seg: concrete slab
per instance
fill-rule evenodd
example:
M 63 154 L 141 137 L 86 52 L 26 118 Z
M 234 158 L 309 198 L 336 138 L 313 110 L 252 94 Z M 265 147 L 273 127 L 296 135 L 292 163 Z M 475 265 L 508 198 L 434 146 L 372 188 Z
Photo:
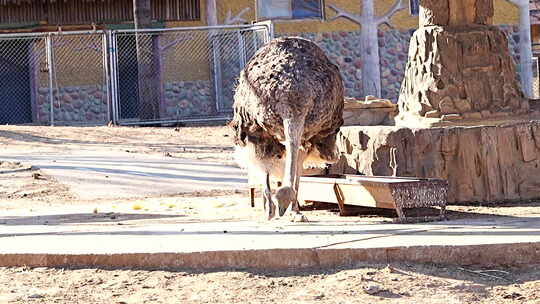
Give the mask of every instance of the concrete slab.
M 280 268 L 331 265 L 366 260 L 374 261 L 405 260 L 421 262 L 494 265 L 498 264 L 522 266 L 540 260 L 540 217 L 500 217 L 421 224 L 369 224 L 358 222 L 294 223 L 283 220 L 268 222 L 242 221 L 226 222 L 217 220 L 206 222 L 192 222 L 181 215 L 147 214 L 118 215 L 121 221 L 97 219 L 93 221 L 90 214 L 85 221 L 74 222 L 66 221 L 61 222 L 49 221 L 47 225 L 42 224 L 46 214 L 31 217 L 13 214 L 0 216 L 0 266 L 27 265 L 48 266 L 69 265 L 156 267 L 217 268 L 253 267 L 258 268 Z M 70 218 L 70 214 L 54 214 L 60 218 Z M 159 224 L 160 218 L 169 218 L 165 224 Z M 152 218 L 157 221 L 139 221 Z
M 242 189 L 246 187 L 247 179 L 245 172 L 237 167 L 201 161 L 186 160 L 147 154 L 111 151 L 106 153 L 102 151 L 96 152 L 81 150 L 77 154 L 63 153 L 0 153 L 0 159 L 4 160 L 24 162 L 40 169 L 45 173 L 52 176 L 62 183 L 68 186 L 75 194 L 84 199 L 121 198 L 142 197 L 154 195 L 164 195 L 198 191 Z

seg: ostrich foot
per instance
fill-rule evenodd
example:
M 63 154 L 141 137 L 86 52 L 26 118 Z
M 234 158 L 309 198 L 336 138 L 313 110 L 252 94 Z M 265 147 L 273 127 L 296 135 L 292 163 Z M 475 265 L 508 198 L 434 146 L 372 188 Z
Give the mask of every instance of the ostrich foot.
M 265 209 L 266 209 L 265 211 L 267 219 L 270 220 L 275 217 L 276 213 L 276 207 L 274 203 L 270 201 L 268 205 Z
M 265 190 L 263 196 L 263 204 L 265 212 L 265 216 L 266 216 L 268 220 L 270 220 L 275 217 L 276 213 L 276 207 L 272 200 L 272 196 L 270 191 L 269 190 Z
M 295 213 L 291 220 L 291 222 L 309 222 L 308 218 L 306 216 L 299 212 Z

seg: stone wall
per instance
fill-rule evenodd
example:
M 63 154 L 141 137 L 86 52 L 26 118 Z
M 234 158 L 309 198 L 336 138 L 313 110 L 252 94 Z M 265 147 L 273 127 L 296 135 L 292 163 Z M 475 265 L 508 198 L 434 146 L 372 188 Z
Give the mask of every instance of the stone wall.
M 90 86 L 68 87 L 61 88 L 57 91 L 55 90 L 56 99 L 54 103 L 54 119 L 56 123 L 102 123 L 108 121 L 107 96 L 106 87 L 91 85 Z M 210 81 L 191 81 L 187 82 L 173 82 L 165 84 L 164 89 L 165 89 L 164 96 L 162 103 L 162 118 L 167 119 L 182 118 L 200 115 L 207 115 L 215 110 L 215 105 L 212 87 Z M 36 111 L 36 123 L 46 124 L 50 123 L 50 100 L 48 88 L 39 88 L 38 93 Z
M 54 121 L 58 123 L 102 123 L 107 121 L 108 117 L 106 86 L 94 85 L 70 87 L 64 87 L 54 90 L 56 98 L 54 102 Z M 45 124 L 50 122 L 50 90 L 47 88 L 39 88 L 37 93 L 36 110 L 36 122 Z
M 351 32 L 300 33 L 282 34 L 278 34 L 281 36 L 300 36 L 315 42 L 326 52 L 332 62 L 339 66 L 343 76 L 346 96 L 359 98 L 364 96 L 361 81 L 361 73 L 362 63 L 360 59 L 360 31 L 353 31 Z M 415 29 L 405 30 L 380 30 L 378 34 L 379 38 L 381 69 L 382 98 L 389 99 L 395 103 L 397 101 L 406 66 L 410 39 Z M 510 52 L 516 63 L 519 62 L 519 30 L 518 26 L 511 26 L 503 25 L 499 27 L 507 34 Z
M 162 112 L 162 118 L 168 118 L 172 119 L 190 117 L 188 116 L 206 115 L 213 112 L 215 108 L 212 85 L 210 81 L 190 81 L 188 82 L 172 82 L 165 84 L 165 91 Z
M 382 98 L 388 99 L 395 103 L 397 102 L 399 95 L 401 84 L 404 77 L 405 68 L 407 63 L 409 45 L 410 39 L 414 30 L 387 30 L 385 31 L 379 31 L 380 62 L 381 76 L 381 86 Z

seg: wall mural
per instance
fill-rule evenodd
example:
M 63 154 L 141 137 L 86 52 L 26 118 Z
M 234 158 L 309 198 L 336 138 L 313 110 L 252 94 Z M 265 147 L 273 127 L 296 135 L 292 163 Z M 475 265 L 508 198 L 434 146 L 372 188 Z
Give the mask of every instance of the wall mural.
M 224 23 L 225 25 L 240 24 L 248 22 L 243 16 L 252 9 L 249 7 L 243 7 L 237 14 L 233 16 L 232 10 L 228 10 Z M 206 0 L 206 7 L 207 25 L 214 26 L 219 24 L 217 14 L 217 0 Z
M 340 57 L 345 56 L 347 61 L 339 64 L 343 71 L 349 95 L 356 98 L 368 95 L 386 98 L 396 101 L 400 85 L 400 77 L 407 60 L 400 57 L 406 56 L 410 34 L 409 30 L 397 30 L 392 26 L 391 21 L 395 14 L 409 8 L 412 15 L 416 15 L 420 0 L 398 0 L 383 14 L 379 16 L 375 13 L 375 0 L 359 0 L 358 4 L 362 9 L 361 13 L 356 14 L 332 4 L 328 4 L 329 8 L 337 13 L 327 21 L 345 18 L 360 26 L 360 30 L 356 32 L 340 32 L 325 34 L 323 49 L 329 52 L 329 56 Z M 524 93 L 528 96 L 532 96 L 532 53 L 531 44 L 529 0 L 505 0 L 519 7 L 520 13 L 520 19 L 519 30 L 512 26 L 508 27 L 502 26 L 509 36 L 512 52 L 517 51 L 515 58 L 519 65 L 520 77 Z M 239 7 L 235 14 L 230 8 L 222 20 L 223 24 L 239 24 L 251 21 L 246 16 L 253 8 L 249 6 Z M 223 0 L 206 0 L 207 21 L 208 25 L 218 25 L 218 2 Z M 305 33 L 280 33 L 276 35 L 299 35 L 312 40 L 321 35 L 320 33 Z M 352 40 L 358 39 L 358 48 Z M 537 1 L 540 8 L 540 0 L 532 0 L 533 4 Z M 338 39 L 330 44 L 329 39 Z M 388 65 L 396 65 L 389 69 Z M 387 29 L 383 27 L 379 25 L 386 25 Z

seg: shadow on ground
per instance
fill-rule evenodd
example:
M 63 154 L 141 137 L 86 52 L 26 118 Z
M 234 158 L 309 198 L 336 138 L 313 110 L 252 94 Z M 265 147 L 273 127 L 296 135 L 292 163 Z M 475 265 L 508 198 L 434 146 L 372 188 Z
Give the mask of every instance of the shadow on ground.
M 6 216 L 0 217 L 0 225 L 18 226 L 21 225 L 53 225 L 76 224 L 103 223 L 117 224 L 124 221 L 143 220 L 154 220 L 172 218 L 180 218 L 185 217 L 185 215 L 171 214 L 159 214 L 137 213 L 82 213 L 62 214 L 31 216 Z

